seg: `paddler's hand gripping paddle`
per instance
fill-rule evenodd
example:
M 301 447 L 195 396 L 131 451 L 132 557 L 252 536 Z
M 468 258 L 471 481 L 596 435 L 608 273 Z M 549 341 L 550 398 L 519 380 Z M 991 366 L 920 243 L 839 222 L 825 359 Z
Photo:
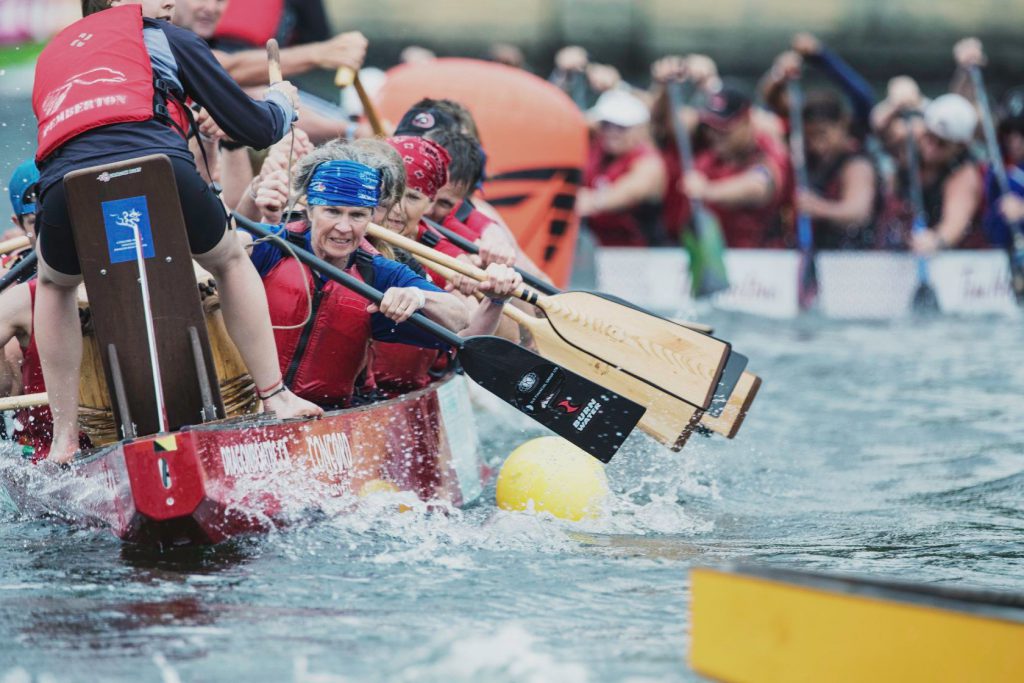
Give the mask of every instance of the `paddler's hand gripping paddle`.
M 603 462 L 609 461 L 644 414 L 643 406 L 582 377 L 511 342 L 494 336 L 475 336 L 463 338 L 417 312 L 407 321 L 459 350 L 459 359 L 467 375 L 481 386 L 522 412 Z M 327 278 L 336 282 L 375 303 L 382 301 L 383 293 L 305 250 L 284 241 L 266 226 L 249 220 L 236 213 L 235 218 L 239 225 L 256 236 L 264 238 Z

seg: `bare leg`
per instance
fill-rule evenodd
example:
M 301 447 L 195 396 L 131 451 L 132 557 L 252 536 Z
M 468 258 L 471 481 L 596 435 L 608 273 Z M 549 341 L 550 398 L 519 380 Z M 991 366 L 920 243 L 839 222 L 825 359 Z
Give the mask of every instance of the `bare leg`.
M 82 337 L 77 308 L 77 288 L 82 276 L 69 276 L 53 270 L 40 257 L 33 326 L 53 418 L 53 440 L 48 459 L 58 463 L 69 463 L 78 449 L 78 407 L 82 345 Z
M 234 231 L 228 231 L 219 244 L 207 253 L 195 256 L 196 260 L 213 275 L 217 282 L 226 327 L 249 370 L 257 387 L 268 388 L 279 384 L 281 377 L 268 307 L 262 280 L 238 241 Z M 323 411 L 318 406 L 296 396 L 290 391 L 284 391 L 264 402 L 264 410 L 275 412 L 279 418 L 320 415 Z

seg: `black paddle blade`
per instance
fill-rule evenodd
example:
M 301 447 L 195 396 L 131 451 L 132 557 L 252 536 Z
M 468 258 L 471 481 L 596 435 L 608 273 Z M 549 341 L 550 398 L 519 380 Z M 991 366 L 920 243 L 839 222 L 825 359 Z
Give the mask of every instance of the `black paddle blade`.
M 459 352 L 459 358 L 466 373 L 478 384 L 525 414 L 603 462 L 608 463 L 644 414 L 644 407 L 539 356 L 509 341 L 494 336 L 474 336 L 464 340 L 464 346 Z
M 921 283 L 915 291 L 912 305 L 915 312 L 921 314 L 934 314 L 938 313 L 940 309 L 936 294 L 933 288 L 928 283 Z

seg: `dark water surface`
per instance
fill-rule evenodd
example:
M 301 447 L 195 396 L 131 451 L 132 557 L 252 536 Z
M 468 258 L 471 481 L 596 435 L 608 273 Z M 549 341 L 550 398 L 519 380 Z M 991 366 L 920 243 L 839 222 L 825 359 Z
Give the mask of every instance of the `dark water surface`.
M 55 519 L 0 517 L 0 681 L 455 681 L 632 681 L 697 680 L 685 665 L 688 640 L 688 569 L 738 558 L 795 567 L 1024 592 L 1024 347 L 1020 320 L 945 320 L 874 325 L 840 325 L 808 319 L 784 324 L 714 314 L 706 317 L 749 358 L 766 383 L 737 442 L 695 438 L 682 454 L 672 454 L 636 436 L 607 469 L 617 498 L 608 517 L 584 526 L 505 513 L 494 508 L 492 485 L 475 507 L 445 515 L 419 510 L 399 515 L 385 502 L 371 502 L 354 512 L 326 509 L 286 530 L 204 551 L 159 555 L 125 548 L 108 534 Z M 479 411 L 486 459 L 498 464 L 511 447 L 534 432 L 514 415 Z

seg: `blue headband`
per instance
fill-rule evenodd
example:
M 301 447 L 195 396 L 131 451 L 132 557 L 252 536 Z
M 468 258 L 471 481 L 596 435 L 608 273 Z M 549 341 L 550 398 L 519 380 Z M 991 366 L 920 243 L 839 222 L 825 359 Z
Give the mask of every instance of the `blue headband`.
M 381 176 L 379 171 L 363 164 L 345 160 L 332 160 L 320 164 L 314 171 L 307 187 L 307 205 L 314 206 L 376 207 L 379 203 L 380 195 Z

